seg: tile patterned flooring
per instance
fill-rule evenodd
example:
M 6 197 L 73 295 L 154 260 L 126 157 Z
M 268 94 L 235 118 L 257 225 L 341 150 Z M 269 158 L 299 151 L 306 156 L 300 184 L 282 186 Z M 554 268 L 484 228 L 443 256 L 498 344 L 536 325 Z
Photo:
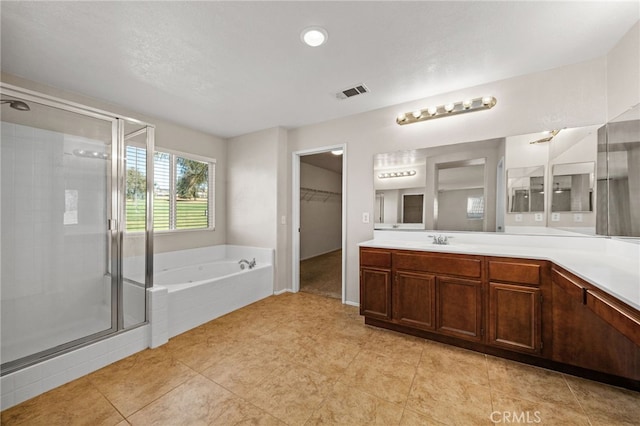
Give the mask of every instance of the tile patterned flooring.
M 640 425 L 640 393 L 629 391 L 566 375 L 367 326 L 354 307 L 342 305 L 339 301 L 310 294 L 298 293 L 270 297 L 175 337 L 162 347 L 141 352 L 2 412 L 2 425 L 198 425 L 211 424 L 300 425 L 329 424 L 360 425 L 437 425 L 444 424 L 475 425 L 492 424 L 492 419 L 499 424 L 525 423 L 553 425 Z
M 300 261 L 300 291 L 338 299 L 342 299 L 342 250 L 341 249 Z

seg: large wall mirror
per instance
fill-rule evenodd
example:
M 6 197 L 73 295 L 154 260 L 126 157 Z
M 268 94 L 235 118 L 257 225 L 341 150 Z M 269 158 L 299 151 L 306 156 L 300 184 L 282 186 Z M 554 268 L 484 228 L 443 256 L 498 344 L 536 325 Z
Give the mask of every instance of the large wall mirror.
M 597 187 L 594 177 L 600 124 L 578 128 L 558 129 L 551 132 L 540 132 L 481 141 L 404 151 L 377 154 L 374 159 L 374 185 L 376 193 L 375 229 L 420 229 L 446 231 L 475 231 L 532 234 L 596 234 Z M 405 212 L 409 207 L 413 213 Z
M 597 234 L 626 237 L 640 237 L 640 105 L 636 105 L 625 113 L 609 122 L 598 134 L 598 148 L 597 181 L 596 190 L 598 195 L 596 204 L 597 214 Z

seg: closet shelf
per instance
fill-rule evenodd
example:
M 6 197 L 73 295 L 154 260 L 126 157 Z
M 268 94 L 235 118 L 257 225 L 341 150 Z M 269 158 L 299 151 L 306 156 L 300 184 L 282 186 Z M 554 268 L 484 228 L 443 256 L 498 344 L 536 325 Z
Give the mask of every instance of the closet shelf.
M 303 201 L 323 201 L 321 202 L 341 200 L 342 194 L 343 193 L 330 191 L 302 187 L 301 187 L 300 190 L 300 200 Z

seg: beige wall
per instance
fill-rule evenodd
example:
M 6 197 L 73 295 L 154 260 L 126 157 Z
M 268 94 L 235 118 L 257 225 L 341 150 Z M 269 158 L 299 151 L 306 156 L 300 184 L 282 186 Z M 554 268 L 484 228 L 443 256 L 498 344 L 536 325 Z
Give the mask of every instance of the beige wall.
M 640 102 L 640 20 L 627 33 L 613 49 L 607 54 L 607 120 L 611 120 Z
M 155 144 L 158 149 L 165 148 L 183 152 L 195 154 L 216 159 L 216 183 L 215 187 L 216 219 L 216 229 L 212 231 L 193 231 L 156 234 L 154 241 L 154 249 L 155 253 L 221 244 L 226 243 L 226 211 L 225 207 L 226 195 L 226 141 L 221 138 L 190 129 L 168 121 L 143 115 L 123 107 L 74 93 L 64 91 L 4 73 L 1 76 L 2 82 L 64 99 L 125 116 L 141 120 L 155 125 Z
M 229 139 L 227 155 L 227 190 L 228 196 L 226 201 L 227 215 L 227 244 L 233 244 L 276 249 L 274 291 L 286 289 L 287 279 L 290 275 L 290 261 L 284 256 L 287 251 L 287 199 L 285 182 L 287 133 L 282 128 L 273 128 Z

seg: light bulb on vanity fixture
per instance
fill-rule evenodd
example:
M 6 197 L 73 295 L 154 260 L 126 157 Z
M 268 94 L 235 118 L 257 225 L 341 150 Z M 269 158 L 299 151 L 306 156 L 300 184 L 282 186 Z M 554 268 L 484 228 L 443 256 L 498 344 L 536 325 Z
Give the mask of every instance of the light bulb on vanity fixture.
M 447 103 L 439 106 L 431 106 L 425 109 L 404 113 L 397 116 L 396 123 L 402 125 L 448 116 L 493 108 L 497 102 L 496 98 L 492 96 L 487 96 L 471 99 L 466 99 L 463 101 Z

